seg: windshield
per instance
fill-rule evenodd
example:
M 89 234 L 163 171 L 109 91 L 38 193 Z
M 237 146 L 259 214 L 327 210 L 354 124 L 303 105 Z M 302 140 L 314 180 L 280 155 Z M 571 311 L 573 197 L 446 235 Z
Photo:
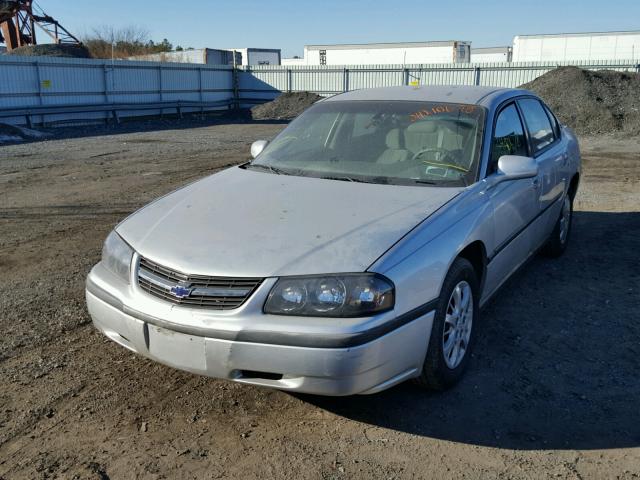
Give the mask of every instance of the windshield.
M 425 102 L 391 101 L 333 101 L 316 104 L 307 110 L 280 133 L 248 167 L 283 174 L 328 178 L 338 180 L 410 185 L 465 186 L 475 181 L 479 161 L 485 113 L 484 108 L 474 105 Z

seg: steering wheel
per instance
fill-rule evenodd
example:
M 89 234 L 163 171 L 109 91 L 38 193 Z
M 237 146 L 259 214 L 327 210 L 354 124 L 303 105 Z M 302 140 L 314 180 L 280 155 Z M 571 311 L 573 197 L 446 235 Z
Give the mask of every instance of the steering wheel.
M 418 159 L 422 155 L 426 153 L 439 153 L 442 160 L 437 162 L 434 161 L 422 160 L 422 163 L 442 168 L 448 168 L 456 170 L 461 172 L 468 173 L 468 170 L 464 168 L 459 166 L 455 163 L 457 159 L 453 156 L 449 150 L 443 148 L 437 147 L 429 147 L 419 151 L 413 156 L 411 160 L 414 161 Z

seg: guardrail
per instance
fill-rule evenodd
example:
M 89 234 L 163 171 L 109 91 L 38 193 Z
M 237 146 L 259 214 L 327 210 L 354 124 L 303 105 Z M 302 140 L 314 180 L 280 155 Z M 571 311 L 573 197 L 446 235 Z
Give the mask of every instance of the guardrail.
M 120 122 L 119 112 L 127 111 L 132 112 L 150 110 L 160 111 L 160 115 L 166 110 L 174 110 L 177 115 L 182 118 L 183 113 L 186 109 L 190 109 L 203 112 L 215 108 L 231 108 L 234 102 L 231 100 L 223 100 L 212 102 L 182 101 L 172 101 L 145 103 L 121 103 L 99 104 L 57 105 L 25 107 L 0 109 L 0 118 L 20 117 L 24 117 L 28 126 L 32 128 L 32 116 L 41 116 L 63 114 L 96 113 L 102 112 L 109 114 L 111 119 L 117 123 Z

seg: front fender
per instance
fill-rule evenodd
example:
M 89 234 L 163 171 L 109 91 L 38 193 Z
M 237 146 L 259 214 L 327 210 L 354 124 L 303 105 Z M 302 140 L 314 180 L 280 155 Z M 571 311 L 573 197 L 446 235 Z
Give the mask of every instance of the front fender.
M 445 277 L 451 265 L 464 248 L 476 241 L 481 241 L 488 252 L 493 242 L 493 210 L 487 194 L 482 193 L 482 187 L 476 183 L 476 187 L 467 191 L 435 216 L 406 237 L 368 269 L 382 274 L 394 281 L 396 288 L 396 305 L 402 310 L 410 310 L 438 297 Z

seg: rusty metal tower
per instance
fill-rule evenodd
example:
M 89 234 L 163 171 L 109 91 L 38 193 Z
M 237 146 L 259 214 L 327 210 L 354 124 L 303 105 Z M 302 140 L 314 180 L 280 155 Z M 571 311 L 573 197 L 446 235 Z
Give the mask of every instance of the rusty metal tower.
M 46 14 L 34 0 L 0 0 L 0 43 L 5 42 L 8 52 L 23 45 L 37 45 L 36 27 L 47 35 L 57 44 L 81 44 L 81 42 L 57 21 L 52 17 Z

